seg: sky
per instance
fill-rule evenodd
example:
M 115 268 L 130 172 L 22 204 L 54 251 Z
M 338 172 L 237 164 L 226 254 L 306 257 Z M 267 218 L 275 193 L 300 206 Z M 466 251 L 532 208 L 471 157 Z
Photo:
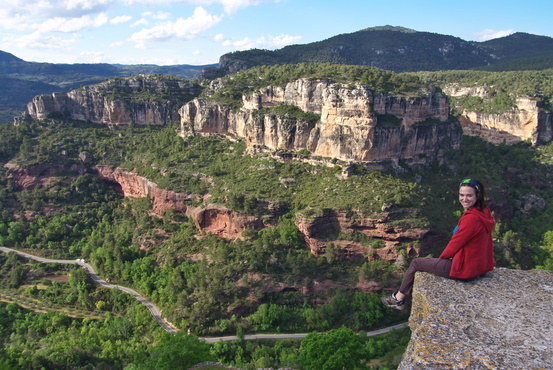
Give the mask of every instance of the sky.
M 151 0 L 0 0 L 0 50 L 30 62 L 140 64 L 174 65 L 179 64 L 203 65 L 217 63 L 222 54 L 255 48 L 274 50 L 293 44 L 305 44 L 322 40 L 341 34 L 355 32 L 365 28 L 388 25 L 405 27 L 420 31 L 454 36 L 469 41 L 483 41 L 519 32 L 553 37 L 553 1 L 549 0 L 477 0 L 428 0 L 424 1 L 400 0 L 388 1 L 376 0 Z

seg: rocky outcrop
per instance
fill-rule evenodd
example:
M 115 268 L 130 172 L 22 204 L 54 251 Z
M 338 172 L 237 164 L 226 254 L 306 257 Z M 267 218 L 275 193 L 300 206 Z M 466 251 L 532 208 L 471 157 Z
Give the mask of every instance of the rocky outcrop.
M 179 111 L 181 118 L 181 135 L 186 136 L 194 134 L 232 134 L 245 139 L 250 149 L 265 147 L 271 150 L 308 150 L 313 156 L 329 157 L 345 161 L 366 162 L 390 161 L 396 164 L 401 160 L 413 165 L 422 164 L 441 159 L 444 149 L 456 149 L 460 145 L 461 129 L 458 123 L 448 121 L 449 107 L 447 97 L 436 91 L 428 89 L 423 97 L 396 97 L 377 94 L 365 87 L 358 85 L 353 88 L 346 88 L 328 81 L 299 79 L 282 87 L 267 87 L 243 96 L 243 107 L 235 112 L 228 107 L 201 99 L 196 99 L 184 105 Z M 260 110 L 283 104 L 296 106 L 304 111 L 321 115 L 318 122 L 304 121 L 286 115 L 282 116 L 266 113 Z M 391 124 L 385 120 L 391 116 L 396 117 Z
M 472 281 L 464 282 L 437 277 L 426 273 L 416 273 L 411 313 L 409 323 L 412 333 L 411 340 L 403 357 L 399 369 L 553 369 L 553 318 L 550 307 L 553 296 L 553 273 L 543 270 L 522 271 L 500 268 Z
M 60 180 L 59 173 L 70 174 L 74 174 L 75 176 L 84 174 L 86 170 L 82 166 L 76 165 L 45 165 L 47 164 L 32 166 L 25 169 L 11 163 L 7 163 L 3 165 L 8 171 L 8 179 L 17 187 L 23 189 L 34 189 L 37 185 L 46 186 Z
M 257 217 L 240 215 L 224 207 L 216 205 L 208 205 L 204 207 L 195 207 L 187 205 L 186 201 L 192 200 L 192 196 L 163 189 L 147 179 L 132 172 L 125 171 L 119 168 L 111 166 L 95 166 L 91 169 L 99 178 L 117 185 L 125 197 L 148 197 L 151 201 L 154 212 L 159 215 L 163 215 L 167 210 L 172 209 L 193 219 L 198 230 L 207 232 L 219 236 L 231 239 L 239 238 L 245 229 L 259 229 L 263 227 L 262 221 Z
M 164 126 L 171 122 L 178 122 L 180 118 L 177 111 L 180 106 L 199 92 L 199 88 L 195 87 L 191 82 L 184 80 L 155 77 L 138 76 L 124 79 L 117 78 L 98 84 L 85 86 L 67 93 L 63 92 L 35 96 L 27 107 L 27 111 L 21 119 L 26 120 L 46 119 L 50 117 L 67 118 L 102 124 L 119 125 L 128 125 L 132 124 L 143 125 L 157 125 Z
M 495 144 L 502 144 L 500 143 L 513 144 L 522 141 L 529 141 L 535 145 L 544 144 L 553 140 L 553 115 L 542 108 L 543 102 L 527 97 L 520 97 L 516 99 L 516 106 L 512 109 L 506 112 L 491 114 L 464 110 L 459 119 L 463 128 L 463 134 L 480 137 Z M 488 98 L 488 93 L 485 87 L 459 87 L 456 83 L 444 88 L 444 92 L 450 96 L 458 97 L 463 96 L 478 96 L 484 99 Z
M 296 220 L 296 225 L 304 236 L 307 245 L 315 256 L 320 256 L 325 254 L 328 243 L 332 243 L 342 251 L 343 255 L 348 258 L 390 261 L 397 261 L 399 251 L 397 247 L 401 244 L 407 247 L 406 252 L 408 256 L 415 257 L 424 252 L 434 243 L 439 240 L 440 236 L 430 229 L 412 227 L 390 226 L 390 221 L 399 217 L 402 211 L 394 212 L 383 212 L 376 217 L 368 217 L 356 212 L 355 217 L 349 216 L 346 212 L 331 210 L 325 210 L 322 215 L 307 218 L 300 215 Z M 364 243 L 348 240 L 339 240 L 338 235 L 351 235 L 355 233 L 360 233 L 373 243 Z
M 517 101 L 517 107 L 509 111 L 498 114 L 489 114 L 466 111 L 464 111 L 460 118 L 464 134 L 474 136 L 480 137 L 495 144 L 502 144 L 500 143 L 512 144 L 522 141 L 530 141 L 533 145 L 546 143 L 553 140 L 553 128 L 552 115 L 540 109 L 540 105 L 537 101 L 526 98 L 519 98 Z

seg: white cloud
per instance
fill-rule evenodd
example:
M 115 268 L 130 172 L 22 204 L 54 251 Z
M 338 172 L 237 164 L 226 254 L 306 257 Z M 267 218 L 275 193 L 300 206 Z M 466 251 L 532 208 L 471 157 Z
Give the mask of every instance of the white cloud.
M 220 4 L 224 9 L 226 14 L 233 13 L 242 8 L 259 5 L 260 4 L 273 2 L 277 3 L 281 0 L 125 0 L 125 3 L 129 5 L 138 4 L 144 4 L 148 5 L 155 6 L 167 5 L 175 2 L 190 5 L 196 5 L 200 6 L 205 5 Z
M 32 49 L 59 49 L 66 48 L 72 44 L 73 44 L 77 41 L 74 39 L 65 39 L 53 36 L 47 36 L 37 32 L 22 36 L 14 40 L 14 42 L 18 47 L 23 49 L 27 48 Z
M 486 29 L 484 30 L 476 33 L 475 35 L 477 36 L 476 40 L 481 41 L 485 41 L 493 39 L 507 36 L 511 34 L 515 33 L 515 30 L 510 29 L 508 30 L 500 30 Z
M 136 27 L 142 25 L 147 25 L 149 23 L 145 18 L 141 18 L 141 19 L 135 22 L 130 25 L 131 28 Z
M 267 2 L 266 0 L 220 0 L 220 2 L 223 6 L 225 10 L 226 13 L 233 13 L 242 8 L 252 6 L 258 5 L 262 3 Z
M 165 12 L 157 11 L 159 12 L 153 15 L 152 16 L 153 19 L 157 19 L 160 20 L 169 18 L 171 14 L 167 12 Z
M 27 25 L 52 18 L 79 18 L 86 15 L 93 15 L 107 11 L 117 0 L 3 0 L 0 12 L 0 19 L 4 28 L 10 28 L 10 20 L 14 18 Z
M 104 62 L 105 58 L 105 57 L 104 53 L 100 52 L 82 52 L 79 54 L 81 58 L 78 59 L 83 60 L 84 60 L 88 63 L 100 63 Z
M 281 48 L 288 45 L 294 44 L 301 40 L 302 36 L 292 36 L 283 34 L 278 36 L 274 37 L 270 35 L 266 37 L 264 36 L 254 40 L 247 38 L 242 39 L 237 41 L 227 40 L 223 41 L 223 46 L 231 46 L 238 50 L 246 50 L 255 48 L 264 49 L 276 49 Z
M 111 24 L 118 24 L 127 22 L 131 20 L 132 18 L 133 17 L 126 15 L 122 15 L 124 16 L 119 16 L 115 17 L 111 20 L 110 21 Z
M 220 33 L 214 36 L 214 41 L 219 42 L 220 42 L 224 41 L 225 37 L 224 34 Z
M 160 24 L 148 29 L 144 28 L 131 36 L 130 40 L 135 42 L 137 47 L 144 48 L 146 43 L 151 42 L 158 42 L 173 39 L 191 39 L 195 37 L 201 32 L 211 28 L 220 22 L 222 18 L 218 16 L 211 15 L 201 7 L 197 7 L 192 16 L 186 19 L 180 17 L 175 21 L 168 21 Z
M 120 41 L 118 42 L 116 42 L 109 44 L 109 47 L 118 47 L 124 45 L 124 42 Z
M 52 18 L 47 20 L 41 24 L 37 25 L 37 30 L 42 33 L 51 32 L 56 32 L 69 33 L 79 31 L 86 28 L 94 28 L 99 27 L 107 23 L 107 17 L 105 13 L 100 13 L 94 19 L 89 16 L 83 16 L 79 18 L 73 18 L 69 19 L 61 18 Z

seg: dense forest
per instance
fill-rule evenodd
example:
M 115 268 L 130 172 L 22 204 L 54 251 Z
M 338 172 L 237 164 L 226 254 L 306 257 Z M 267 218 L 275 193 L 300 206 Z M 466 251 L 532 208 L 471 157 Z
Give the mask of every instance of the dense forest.
M 330 209 L 346 212 L 351 218 L 380 215 L 385 208 L 403 216 L 392 222 L 403 227 L 431 227 L 441 238 L 427 255 L 439 255 L 461 212 L 456 193 L 459 178 L 476 177 L 488 183 L 491 207 L 499 221 L 494 234 L 498 266 L 523 269 L 553 268 L 553 190 L 550 186 L 553 144 L 536 148 L 525 142 L 512 146 L 491 144 L 475 137 L 464 137 L 461 149 L 447 154 L 447 161 L 415 170 L 403 167 L 384 171 L 371 171 L 356 165 L 350 178 L 337 179 L 343 165 L 336 161 L 333 167 L 313 165 L 291 159 L 283 161 L 266 154 L 247 155 L 245 142 L 232 137 L 177 137 L 177 123 L 164 127 L 130 127 L 118 130 L 91 123 L 54 118 L 35 122 L 0 126 L 0 163 L 26 170 L 41 167 L 57 168 L 47 180 L 25 187 L 18 186 L 7 167 L 0 167 L 0 245 L 42 256 L 66 259 L 86 258 L 104 278 L 135 289 L 161 307 L 165 317 L 182 332 L 174 336 L 163 332 L 143 306 L 121 292 L 94 286 L 82 269 L 27 261 L 12 254 L 0 254 L 0 287 L 1 333 L 0 357 L 4 368 L 170 368 L 176 362 L 186 367 L 208 360 L 245 368 L 273 367 L 334 368 L 336 363 L 348 364 L 347 368 L 394 367 L 409 338 L 408 330 L 368 339 L 363 332 L 407 320 L 407 314 L 387 309 L 379 303 L 380 293 L 363 293 L 353 288 L 358 282 L 377 284 L 381 293 L 396 287 L 410 259 L 406 245 L 399 245 L 401 259 L 392 263 L 372 258 L 357 260 L 348 258 L 332 241 L 351 240 L 378 248 L 382 241 L 362 234 L 332 234 L 323 256 L 313 256 L 295 222 L 298 217 L 313 217 Z M 199 231 L 192 219 L 172 210 L 156 215 L 148 198 L 124 198 L 113 185 L 93 176 L 94 165 L 112 165 L 142 175 L 162 188 L 187 194 L 187 205 L 201 207 L 209 203 L 220 204 L 239 214 L 269 219 L 272 226 L 244 231 L 241 238 L 232 240 Z M 258 83 L 280 84 L 296 77 L 319 78 L 323 75 L 345 86 L 358 82 L 386 91 L 417 91 L 427 80 L 439 85 L 452 82 L 447 72 L 435 75 L 396 74 L 367 67 L 297 65 L 262 67 L 236 74 L 226 87 L 212 96 L 238 108 L 237 93 Z M 261 332 L 315 332 L 302 341 L 203 343 L 197 337 Z M 512 75 L 478 71 L 480 78 L 510 79 Z M 535 85 L 532 92 L 551 99 L 547 84 Z M 308 288 L 326 280 L 334 287 L 318 293 Z M 267 283 L 290 287 L 278 292 L 267 289 Z M 309 153 L 290 153 L 289 158 L 299 158 Z M 334 356 L 320 356 L 323 347 Z M 329 343 L 343 343 L 339 351 Z M 284 114 L 305 114 L 287 109 Z M 540 206 L 524 207 L 532 200 Z M 527 73 L 529 80 L 539 76 Z M 545 71 L 542 79 L 552 78 Z M 472 83 L 468 74 L 464 83 Z

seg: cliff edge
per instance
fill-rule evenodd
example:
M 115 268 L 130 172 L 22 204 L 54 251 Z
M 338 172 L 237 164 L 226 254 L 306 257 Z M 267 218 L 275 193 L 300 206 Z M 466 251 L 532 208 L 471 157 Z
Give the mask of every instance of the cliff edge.
M 412 337 L 398 369 L 553 369 L 553 316 L 551 310 L 553 299 L 553 273 L 543 270 L 535 270 L 527 271 L 498 268 L 482 277 L 469 282 L 463 282 L 442 278 L 426 273 L 417 273 L 415 283 L 412 307 L 409 325 L 412 331 Z

